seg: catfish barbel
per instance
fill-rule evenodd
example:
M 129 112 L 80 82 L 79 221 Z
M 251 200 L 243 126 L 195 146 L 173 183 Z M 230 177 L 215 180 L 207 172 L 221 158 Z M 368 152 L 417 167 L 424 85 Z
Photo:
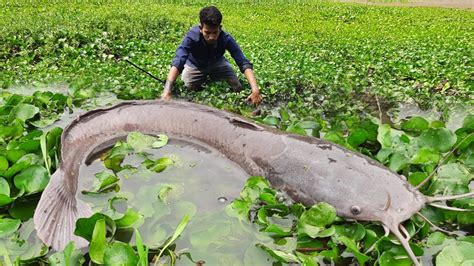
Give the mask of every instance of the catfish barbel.
M 347 219 L 378 222 L 397 237 L 415 264 L 419 262 L 408 244 L 409 236 L 401 223 L 416 214 L 429 202 L 465 197 L 472 197 L 474 193 L 444 197 L 429 197 L 424 195 L 406 181 L 404 177 L 393 172 L 373 159 L 321 139 L 284 132 L 261 125 L 229 112 L 202 105 L 186 102 L 153 100 L 155 101 L 135 101 L 123 102 L 111 107 L 93 110 L 81 115 L 65 128 L 61 137 L 61 154 L 59 167 L 52 176 L 42 195 L 34 215 L 34 224 L 40 239 L 55 250 L 62 250 L 72 239 L 78 247 L 88 246 L 86 240 L 74 234 L 75 224 L 78 218 L 91 216 L 92 212 L 91 207 L 76 197 L 80 165 L 94 152 L 109 146 L 113 140 L 125 137 L 129 132 L 138 131 L 149 135 L 166 134 L 173 134 L 197 140 L 214 148 L 239 165 L 250 175 L 260 175 L 266 177 L 274 188 L 285 191 L 293 200 L 309 205 L 319 202 L 327 202 L 336 208 L 338 215 Z

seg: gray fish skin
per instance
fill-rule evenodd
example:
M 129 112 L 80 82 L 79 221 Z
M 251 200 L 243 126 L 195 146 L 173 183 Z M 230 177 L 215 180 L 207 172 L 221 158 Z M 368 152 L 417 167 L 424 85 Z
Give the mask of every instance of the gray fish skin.
M 257 124 L 232 113 L 188 102 L 166 101 L 157 100 L 124 102 L 111 107 L 90 111 L 80 116 L 67 127 L 62 134 L 61 161 L 59 168 L 53 175 L 41 198 L 34 216 L 35 227 L 40 238 L 55 250 L 62 250 L 69 241 L 74 240 L 78 245 L 87 246 L 87 241 L 73 234 L 76 219 L 91 215 L 90 207 L 76 198 L 79 167 L 91 152 L 100 148 L 110 140 L 125 136 L 130 132 L 137 131 L 148 134 L 175 134 L 194 139 L 214 147 L 231 160 L 237 163 L 250 175 L 261 175 L 266 177 L 275 188 L 284 190 L 296 201 L 309 205 L 318 202 L 326 202 L 335 207 L 339 216 L 349 219 L 380 222 L 392 231 L 398 231 L 398 225 L 411 217 L 425 205 L 426 197 L 416 190 L 402 177 L 372 159 L 321 139 L 290 134 Z

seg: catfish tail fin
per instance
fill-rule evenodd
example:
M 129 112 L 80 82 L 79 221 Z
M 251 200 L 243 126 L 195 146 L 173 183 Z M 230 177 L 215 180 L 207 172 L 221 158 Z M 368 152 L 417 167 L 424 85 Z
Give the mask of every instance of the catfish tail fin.
M 90 216 L 92 213 L 90 206 L 83 202 L 75 198 L 75 191 L 69 191 L 65 183 L 65 173 L 59 168 L 51 177 L 50 182 L 44 190 L 33 217 L 36 231 L 38 236 L 43 242 L 57 251 L 63 250 L 70 241 L 74 241 L 77 249 L 88 245 L 87 241 L 81 237 L 74 235 L 75 225 L 77 219 Z

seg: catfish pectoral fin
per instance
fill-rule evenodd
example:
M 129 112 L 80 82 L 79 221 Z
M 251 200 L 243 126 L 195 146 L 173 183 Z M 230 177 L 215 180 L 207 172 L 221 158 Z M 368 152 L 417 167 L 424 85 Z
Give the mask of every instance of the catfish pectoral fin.
M 46 245 L 50 246 L 57 251 L 63 250 L 70 241 L 74 241 L 77 249 L 88 245 L 87 241 L 81 237 L 74 235 L 76 220 L 83 217 L 87 217 L 91 215 L 92 211 L 89 205 L 75 198 L 75 193 L 71 191 L 67 188 L 65 183 L 64 172 L 59 169 L 51 176 L 49 184 L 45 189 L 36 209 L 33 217 L 36 231 L 38 236 Z

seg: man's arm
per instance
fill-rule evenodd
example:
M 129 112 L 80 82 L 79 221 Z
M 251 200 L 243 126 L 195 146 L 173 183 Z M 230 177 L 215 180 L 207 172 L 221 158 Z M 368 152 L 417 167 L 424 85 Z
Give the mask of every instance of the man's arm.
M 173 65 L 170 69 L 164 88 L 163 92 L 161 96 L 161 99 L 166 100 L 170 100 L 171 98 L 171 93 L 172 87 L 174 83 L 179 75 L 180 71 L 179 70 L 176 66 Z
M 247 100 L 256 105 L 258 105 L 262 101 L 262 97 L 259 90 L 255 77 L 253 70 L 253 67 L 251 63 L 245 56 L 241 50 L 239 46 L 233 37 L 229 35 L 229 40 L 226 49 L 228 50 L 238 66 L 240 70 L 245 76 L 251 87 L 251 93 L 248 97 Z
M 164 88 L 163 92 L 160 99 L 167 100 L 171 100 L 171 93 L 174 83 L 179 75 L 183 69 L 186 61 L 189 55 L 191 48 L 191 39 L 186 35 L 180 45 L 177 49 L 175 58 L 173 60 Z
M 246 70 L 245 68 L 244 74 L 251 87 L 251 94 L 248 96 L 247 100 L 256 105 L 260 104 L 261 100 L 262 102 L 262 97 L 260 94 L 260 92 L 257 84 L 256 81 L 253 70 L 251 68 L 247 68 Z

